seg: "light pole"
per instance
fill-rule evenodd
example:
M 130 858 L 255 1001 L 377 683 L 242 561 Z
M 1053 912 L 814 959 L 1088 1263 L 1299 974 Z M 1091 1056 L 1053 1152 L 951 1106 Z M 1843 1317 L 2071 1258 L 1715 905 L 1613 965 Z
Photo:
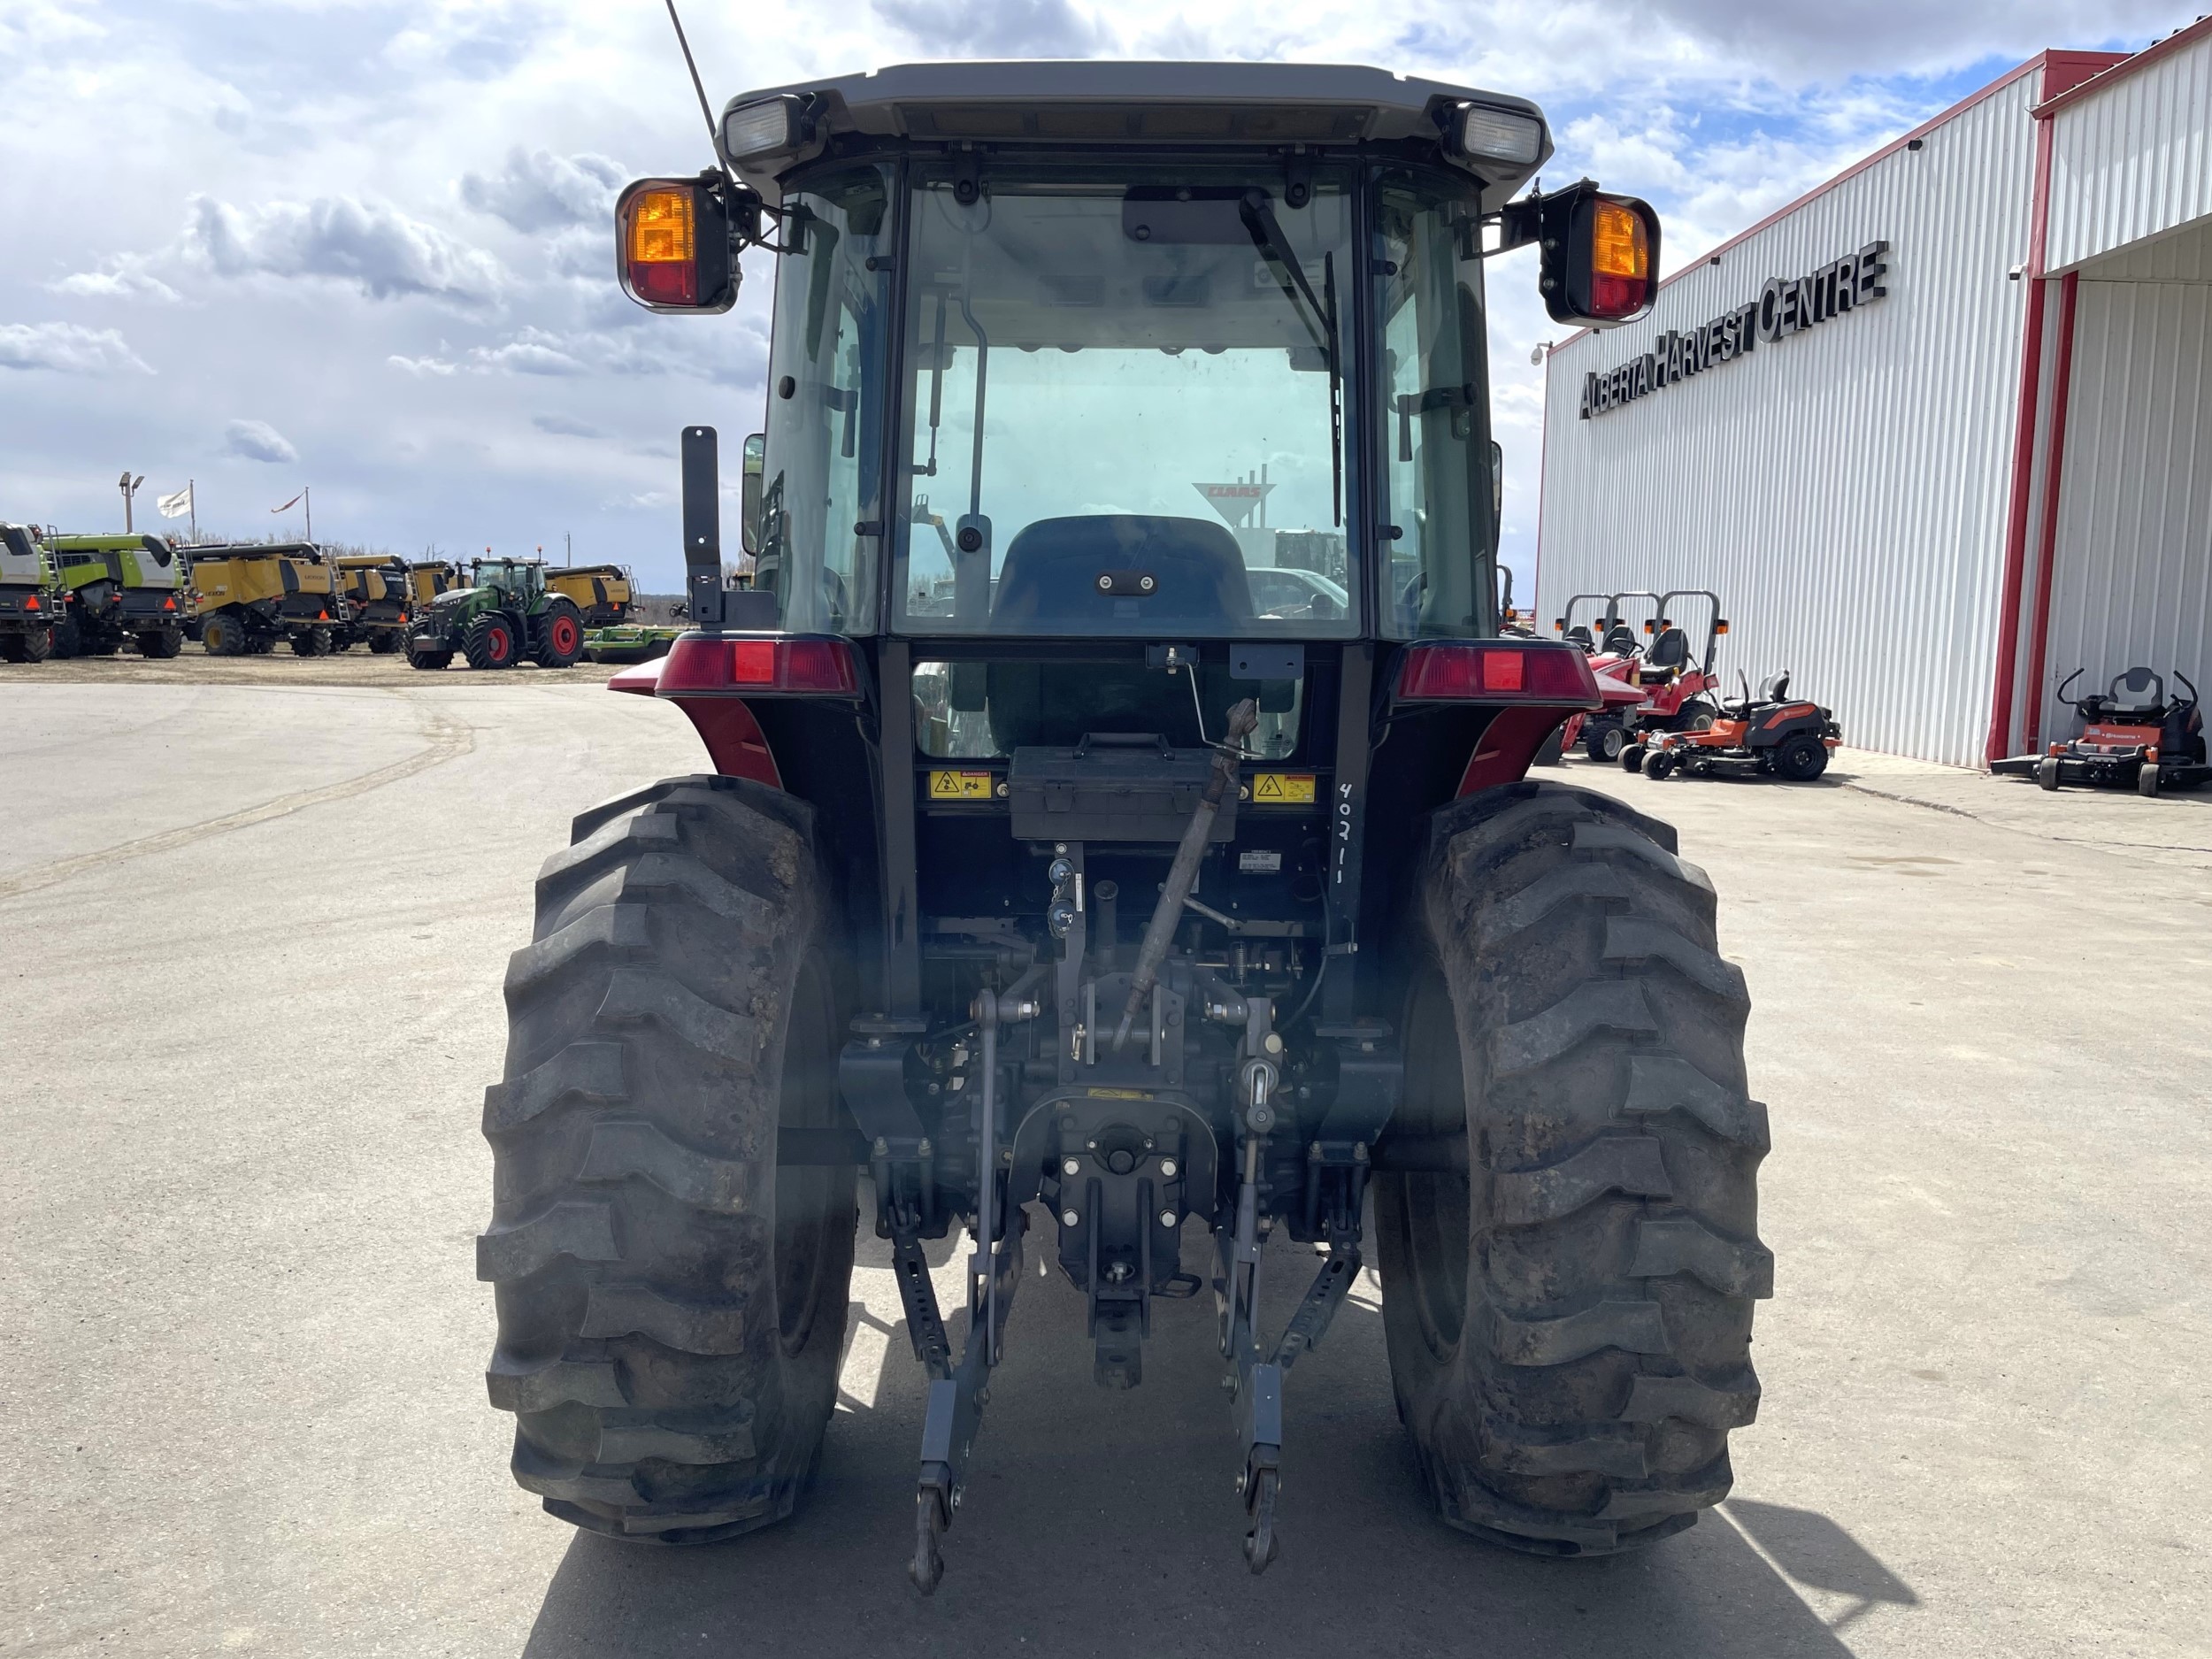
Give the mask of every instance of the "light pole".
M 134 534 L 133 498 L 146 480 L 142 474 L 134 478 L 127 467 L 122 473 L 119 481 L 119 488 L 125 503 L 127 534 Z

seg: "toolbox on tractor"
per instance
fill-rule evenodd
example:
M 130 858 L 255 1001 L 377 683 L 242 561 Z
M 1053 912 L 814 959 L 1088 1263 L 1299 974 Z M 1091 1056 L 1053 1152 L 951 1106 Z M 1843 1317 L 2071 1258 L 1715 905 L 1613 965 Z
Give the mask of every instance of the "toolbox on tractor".
M 2058 687 L 2056 700 L 2071 705 L 2084 726 L 2079 736 L 2050 743 L 2044 754 L 2005 757 L 1991 764 L 1995 773 L 2032 777 L 2047 791 L 2068 783 L 2134 787 L 2147 798 L 2170 788 L 2193 789 L 2212 779 L 2196 687 L 2176 668 L 2171 674 L 2180 691 L 2170 696 L 2164 677 L 2140 664 L 2114 676 L 2105 691 L 2074 699 L 2068 695 L 2085 671 L 2078 669 Z
M 1501 633 L 1485 333 L 1485 259 L 1532 242 L 1552 316 L 1601 327 L 1643 314 L 1658 264 L 1656 218 L 1589 183 L 1524 195 L 1551 142 L 1526 101 L 1360 68 L 1289 65 L 1041 63 L 914 65 L 743 96 L 715 116 L 716 167 L 630 185 L 617 204 L 618 265 L 633 298 L 667 313 L 727 311 L 748 250 L 775 262 L 766 421 L 741 523 L 754 586 L 725 587 L 718 434 L 682 431 L 682 530 L 692 631 L 610 684 L 675 705 L 696 726 L 712 765 L 586 812 L 539 878 L 537 928 L 507 972 L 508 1061 L 485 1100 L 495 1196 L 477 1261 L 499 1304 L 490 1398 L 516 1417 L 514 1477 L 571 1524 L 640 1542 L 704 1542 L 774 1522 L 798 1502 L 831 1420 L 857 1220 L 887 1243 L 926 1393 L 910 1574 L 928 1593 L 987 1442 L 980 1425 L 1033 1250 L 1084 1307 L 1096 1383 L 1138 1386 L 1158 1305 L 1212 1296 L 1245 1563 L 1266 1568 L 1303 1432 L 1288 1377 L 1372 1262 L 1400 1411 L 1437 1513 L 1472 1535 L 1549 1555 L 1601 1553 L 1667 1537 L 1728 1491 L 1727 1432 L 1754 1416 L 1750 1309 L 1771 1286 L 1754 1194 L 1766 1121 L 1742 1074 L 1742 978 L 1716 954 L 1710 887 L 1663 826 L 1597 794 L 1523 779 L 1565 716 L 1603 705 L 1581 649 Z M 1277 607 L 1258 590 L 1294 549 L 1346 596 Z M 964 1330 L 940 1307 L 925 1246 L 964 1228 Z M 1259 1278 L 1300 1275 L 1286 1324 L 1262 1320 Z

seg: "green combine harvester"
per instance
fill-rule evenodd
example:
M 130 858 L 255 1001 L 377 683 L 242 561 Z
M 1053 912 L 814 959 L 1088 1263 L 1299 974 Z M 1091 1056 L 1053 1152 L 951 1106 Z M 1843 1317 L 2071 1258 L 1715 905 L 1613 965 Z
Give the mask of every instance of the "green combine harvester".
M 40 662 L 53 653 L 55 623 L 62 611 L 65 596 L 50 558 L 39 545 L 35 532 L 28 526 L 0 522 L 0 659 L 12 663 Z
M 133 641 L 142 657 L 174 658 L 182 649 L 190 587 L 186 559 L 176 548 L 160 537 L 134 534 L 56 535 L 46 543 L 64 593 L 64 608 L 53 631 L 53 656 L 110 656 Z

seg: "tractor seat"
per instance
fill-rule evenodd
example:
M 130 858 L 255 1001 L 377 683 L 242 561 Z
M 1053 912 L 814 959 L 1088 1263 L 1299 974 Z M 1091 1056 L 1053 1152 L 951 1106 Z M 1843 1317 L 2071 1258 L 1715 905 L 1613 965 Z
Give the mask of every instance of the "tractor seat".
M 1165 516 L 1098 515 L 1040 519 L 1019 531 L 1007 549 L 993 607 L 995 622 L 1025 624 L 1025 632 L 1171 638 L 1177 632 L 1219 635 L 1255 615 L 1240 549 L 1226 527 L 1217 523 Z M 996 748 L 1006 755 L 1025 746 L 1073 746 L 1090 733 L 1156 733 L 1175 747 L 1195 747 L 1201 741 L 1189 679 L 1141 665 L 1043 661 L 991 663 L 987 674 L 988 719 Z M 1198 669 L 1199 700 L 1215 723 L 1244 691 L 1229 679 L 1226 662 Z M 1104 591 L 1102 577 L 1125 588 L 1141 575 L 1153 578 L 1154 588 L 1142 595 Z
M 2147 667 L 2138 665 L 2114 678 L 2103 703 L 2106 714 L 2154 718 L 2164 711 L 2163 678 Z
M 1164 630 L 1220 631 L 1255 617 L 1240 549 L 1229 530 L 1220 523 L 1165 516 L 1103 514 L 1047 518 L 1024 526 L 1007 549 L 992 610 L 996 622 L 1064 624 L 1070 634 L 1108 634 L 1167 637 Z M 1155 585 L 1143 594 L 1116 594 L 1101 587 L 1110 578 L 1117 588 L 1148 576 Z
M 1689 647 L 1686 634 L 1678 627 L 1668 626 L 1660 631 L 1644 657 L 1644 668 L 1638 675 L 1640 683 L 1646 686 L 1663 686 L 1672 681 L 1689 661 Z
M 1622 656 L 1634 656 L 1638 646 L 1637 635 L 1627 625 L 1618 624 L 1606 631 L 1601 648 L 1604 651 Z
M 1566 630 L 1563 637 L 1566 642 L 1577 645 L 1586 653 L 1594 650 L 1594 641 L 1588 627 L 1581 625 L 1577 625 Z
M 1761 684 L 1755 697 L 1747 702 L 1744 706 L 1744 718 L 1747 718 L 1753 708 L 1778 704 L 1788 698 L 1790 681 L 1790 671 L 1785 670 L 1766 679 Z

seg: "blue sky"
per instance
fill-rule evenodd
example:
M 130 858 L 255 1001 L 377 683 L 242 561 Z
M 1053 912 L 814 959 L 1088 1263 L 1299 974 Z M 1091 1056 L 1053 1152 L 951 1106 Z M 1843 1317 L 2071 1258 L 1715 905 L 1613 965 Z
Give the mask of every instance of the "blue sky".
M 407 551 L 547 549 L 633 563 L 650 586 L 678 587 L 674 433 L 695 420 L 739 434 L 760 424 L 769 272 L 753 268 L 740 311 L 717 321 L 650 317 L 621 300 L 611 278 L 609 205 L 622 179 L 701 165 L 705 138 L 658 0 L 568 5 L 489 0 L 174 0 L 134 4 L 0 0 L 0 518 L 119 529 L 119 471 L 146 474 L 146 498 L 196 480 L 203 527 L 244 534 L 297 525 L 267 511 L 311 484 L 319 535 Z M 940 56 L 1240 57 L 1361 62 L 1527 95 L 1543 102 L 1559 137 L 1556 177 L 1589 174 L 1652 198 L 1666 219 L 1670 265 L 1694 256 L 2042 47 L 2134 49 L 2190 19 L 2189 0 L 1870 0 L 1855 4 L 1690 0 L 1633 6 L 1581 0 L 1413 0 L 1371 9 L 1299 0 L 1092 6 L 1068 0 L 849 0 L 835 6 L 691 4 L 685 19 L 715 101 L 750 87 Z M 1532 549 L 1540 384 L 1529 351 L 1549 336 L 1525 253 L 1492 268 L 1497 430 L 1508 454 L 1507 555 L 1518 562 Z

